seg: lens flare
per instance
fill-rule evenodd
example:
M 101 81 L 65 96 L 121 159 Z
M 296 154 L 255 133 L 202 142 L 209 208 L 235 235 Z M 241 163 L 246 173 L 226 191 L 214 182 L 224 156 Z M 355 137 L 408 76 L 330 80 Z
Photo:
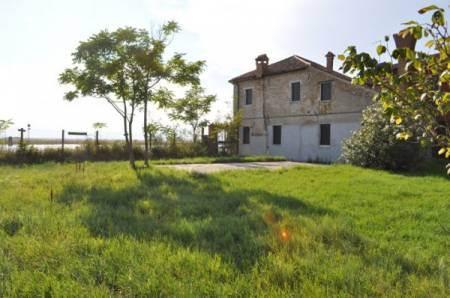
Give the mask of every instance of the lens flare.
M 289 238 L 289 233 L 286 229 L 282 228 L 284 229 L 281 229 L 280 234 L 280 236 L 282 240 L 287 241 Z

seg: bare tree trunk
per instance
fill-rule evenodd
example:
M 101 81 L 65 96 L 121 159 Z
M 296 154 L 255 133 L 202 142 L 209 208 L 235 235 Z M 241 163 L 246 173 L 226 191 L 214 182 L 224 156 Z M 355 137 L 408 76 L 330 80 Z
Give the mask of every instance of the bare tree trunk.
M 131 116 L 128 124 L 129 136 L 128 148 L 130 167 L 131 165 L 132 169 L 136 169 L 134 152 L 133 149 L 133 140 L 132 129 L 132 125 L 133 121 Z
M 127 101 L 123 100 L 124 110 L 124 130 L 126 143 L 129 157 L 129 162 L 132 169 L 136 169 L 135 160 L 133 149 L 133 145 L 132 128 L 134 110 L 134 106 L 132 106 L 132 110 L 129 119 L 128 118 L 126 102 Z
M 148 141 L 149 145 L 149 149 L 151 152 L 152 146 L 152 141 L 153 135 L 152 137 L 152 132 L 150 132 L 148 138 L 150 139 Z
M 148 99 L 146 97 L 144 100 L 144 144 L 145 148 L 144 157 L 144 165 L 147 167 L 149 167 L 149 145 L 148 143 L 147 118 Z
M 196 126 L 193 125 L 192 127 L 193 131 L 193 143 L 195 144 L 197 140 L 196 130 Z

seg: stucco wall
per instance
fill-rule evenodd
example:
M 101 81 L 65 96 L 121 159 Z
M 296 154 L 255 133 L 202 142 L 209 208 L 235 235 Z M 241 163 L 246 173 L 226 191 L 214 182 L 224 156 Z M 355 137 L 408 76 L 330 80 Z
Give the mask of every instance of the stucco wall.
M 326 72 L 310 67 L 308 69 L 284 74 L 264 77 L 260 79 L 241 82 L 235 84 L 235 111 L 241 111 L 243 116 L 242 126 L 250 126 L 250 144 L 243 145 L 241 140 L 238 152 L 242 155 L 261 154 L 281 155 L 293 160 L 310 161 L 334 161 L 339 158 L 341 151 L 341 144 L 344 139 L 349 137 L 351 133 L 359 128 L 362 109 L 371 103 L 372 91 L 353 85 Z M 320 124 L 331 123 L 331 146 L 319 146 Z M 320 100 L 320 85 L 321 81 L 332 81 L 332 100 L 324 102 Z M 301 81 L 301 100 L 293 103 L 290 98 L 290 82 Z M 282 145 L 272 145 L 272 125 L 282 125 Z M 245 105 L 245 88 L 253 88 L 253 100 L 251 105 Z M 264 123 L 263 112 L 263 97 L 265 101 L 265 113 L 267 117 L 267 135 Z

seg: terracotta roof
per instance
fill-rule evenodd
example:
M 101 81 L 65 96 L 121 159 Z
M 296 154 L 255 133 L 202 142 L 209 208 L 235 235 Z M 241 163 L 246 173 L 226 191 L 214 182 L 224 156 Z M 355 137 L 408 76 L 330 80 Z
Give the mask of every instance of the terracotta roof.
M 339 78 L 347 81 L 351 81 L 351 78 L 336 71 L 329 72 L 326 67 L 317 63 L 297 55 L 292 56 L 277 62 L 268 65 L 266 70 L 264 72 L 264 76 L 268 76 L 306 69 L 311 66 L 319 70 L 324 71 L 333 75 Z M 229 81 L 230 83 L 234 83 L 258 78 L 257 77 L 256 70 L 248 72 L 234 78 Z

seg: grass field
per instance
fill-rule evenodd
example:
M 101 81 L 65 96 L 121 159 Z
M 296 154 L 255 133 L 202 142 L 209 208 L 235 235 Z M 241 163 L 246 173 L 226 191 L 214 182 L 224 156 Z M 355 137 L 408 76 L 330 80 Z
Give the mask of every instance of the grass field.
M 449 296 L 450 246 L 450 179 L 437 175 L 404 175 L 340 165 L 323 167 L 301 167 L 276 171 L 261 170 L 228 172 L 211 175 L 191 174 L 158 168 L 143 170 L 137 175 L 128 168 L 125 162 L 88 164 L 84 173 L 75 171 L 74 165 L 47 164 L 20 168 L 0 167 L 0 296 L 94 297 L 99 296 L 273 296 L 283 297 L 354 296 L 395 296 L 440 297 Z

